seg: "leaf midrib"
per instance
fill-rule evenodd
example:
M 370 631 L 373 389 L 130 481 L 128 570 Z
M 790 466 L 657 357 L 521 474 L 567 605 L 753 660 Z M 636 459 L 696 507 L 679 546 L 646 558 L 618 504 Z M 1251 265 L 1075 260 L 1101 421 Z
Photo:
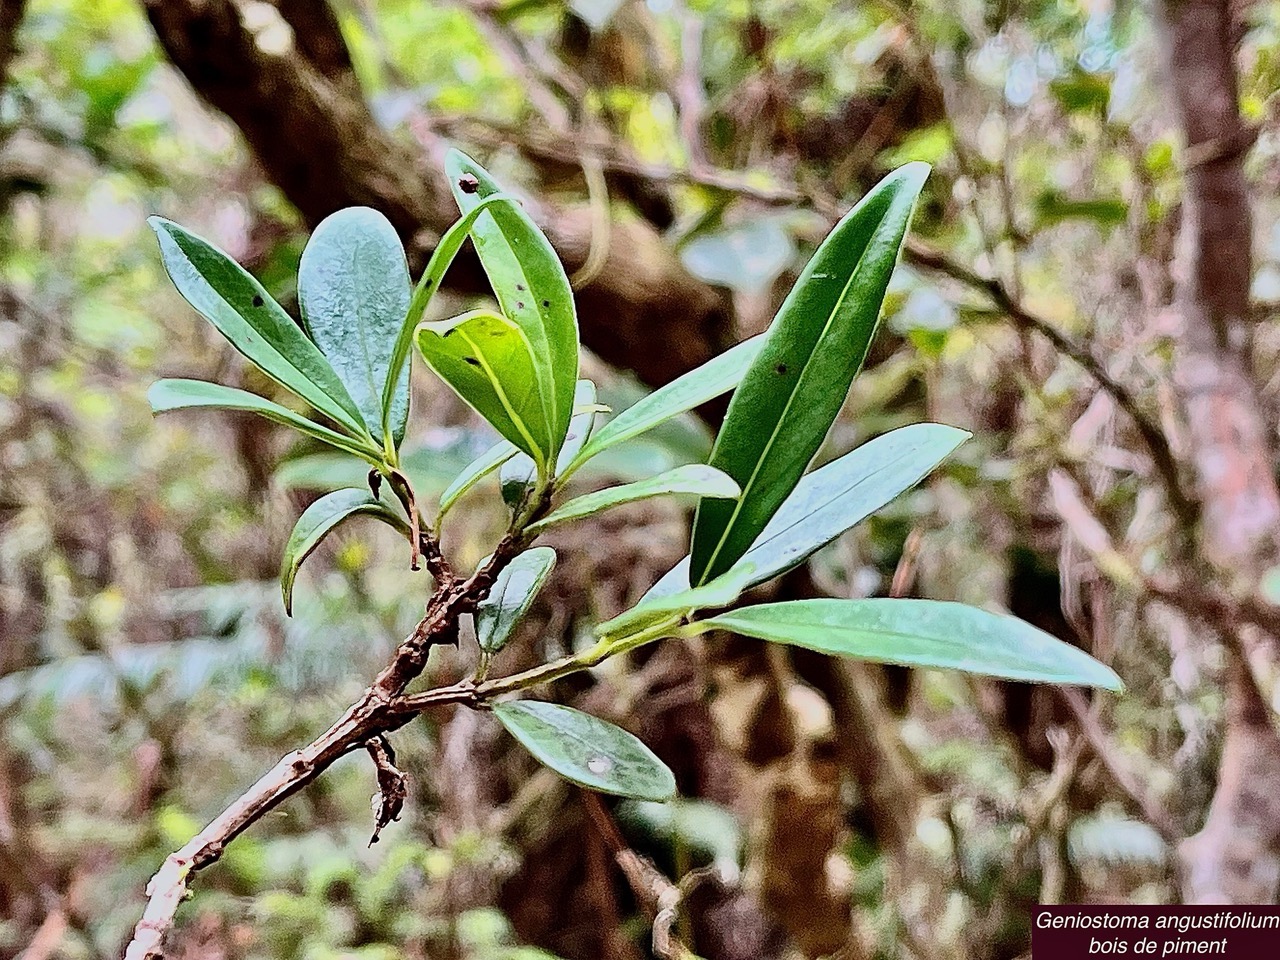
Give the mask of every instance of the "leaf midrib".
M 830 313 L 809 354 L 766 444 L 758 458 L 751 475 L 736 501 L 729 519 L 699 578 L 699 582 L 691 586 L 701 586 L 707 582 L 708 573 L 714 569 L 716 561 L 735 525 L 754 485 L 780 433 L 783 424 L 820 347 L 849 291 L 877 232 L 873 230 Z M 884 221 L 883 216 L 877 224 L 877 230 Z

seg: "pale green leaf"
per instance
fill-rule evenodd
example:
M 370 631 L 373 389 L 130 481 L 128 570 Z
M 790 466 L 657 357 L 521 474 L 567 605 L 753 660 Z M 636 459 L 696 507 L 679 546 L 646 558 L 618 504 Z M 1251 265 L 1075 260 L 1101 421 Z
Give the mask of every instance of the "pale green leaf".
M 823 653 L 907 666 L 945 668 L 1021 681 L 1087 685 L 1120 691 L 1124 686 L 1114 672 L 1080 649 L 1062 641 L 1015 617 L 993 613 L 959 603 L 912 599 L 812 599 L 760 605 L 730 611 L 691 626 L 690 630 L 722 629 L 765 640 L 802 647 Z
M 410 283 L 403 247 L 393 226 L 382 213 L 367 207 L 350 207 L 326 217 L 315 229 L 301 256 L 298 275 L 298 299 L 301 313 L 313 341 L 323 352 L 358 407 L 371 434 L 380 441 L 384 435 L 384 419 L 396 447 L 403 439 L 409 408 L 409 382 L 407 369 L 397 380 L 384 418 L 383 395 L 396 340 L 410 303 Z
M 281 572 L 281 585 L 284 604 L 287 614 L 292 616 L 292 600 L 293 588 L 300 566 L 326 536 L 345 520 L 360 514 L 375 516 L 407 536 L 410 532 L 408 524 L 388 506 L 364 489 L 341 489 L 323 496 L 310 505 L 298 519 L 285 547 Z
M 542 763 L 572 782 L 592 790 L 643 800 L 665 801 L 674 798 L 676 791 L 675 778 L 669 768 L 635 736 L 610 723 L 573 708 L 545 702 L 524 700 L 496 704 L 492 711 L 504 727 Z
M 497 576 L 486 598 L 479 603 L 475 615 L 476 634 L 481 649 L 491 655 L 501 650 L 526 614 L 555 565 L 556 553 L 552 548 L 543 546 L 527 550 L 513 558 Z
M 738 486 L 732 479 L 717 469 L 699 464 L 678 467 L 653 477 L 587 494 L 567 502 L 548 516 L 529 527 L 528 531 L 535 534 L 553 525 L 582 518 L 619 505 L 662 495 L 681 494 L 710 498 L 717 497 L 732 498 L 738 495 Z

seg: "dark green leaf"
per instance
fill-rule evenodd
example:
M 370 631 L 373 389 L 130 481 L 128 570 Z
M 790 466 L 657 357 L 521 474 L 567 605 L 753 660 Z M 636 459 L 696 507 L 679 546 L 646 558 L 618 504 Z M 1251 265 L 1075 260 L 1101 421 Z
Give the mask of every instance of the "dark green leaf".
M 578 371 L 578 327 L 572 291 L 564 268 L 549 242 L 522 207 L 511 203 L 490 207 L 472 226 L 471 237 L 504 314 L 523 330 L 531 348 L 552 445 L 547 449 L 549 465 L 553 465 L 569 426 Z M 459 209 L 466 215 L 485 199 L 502 191 L 489 174 L 465 154 L 451 149 L 446 159 L 446 168 Z
M 790 570 L 917 483 L 971 435 L 965 431 L 939 424 L 924 423 L 905 426 L 875 439 L 803 477 L 735 567 L 750 564 L 755 571 L 748 586 L 760 584 Z M 688 557 L 650 589 L 648 598 L 689 587 Z
M 494 194 L 474 206 L 468 213 L 453 224 L 440 239 L 412 295 L 408 309 L 400 326 L 389 361 L 387 378 L 382 387 L 382 407 L 385 412 L 392 409 L 396 387 L 410 351 L 416 326 L 422 319 L 434 295 L 439 288 L 448 269 L 461 249 L 476 219 L 489 207 L 499 204 L 513 204 L 514 199 L 503 194 Z M 379 435 L 385 435 L 391 428 L 388 420 Z
M 858 600 L 814 599 L 760 605 L 731 611 L 694 625 L 698 630 L 721 629 L 825 653 L 909 666 L 946 668 L 1016 680 L 1086 685 L 1121 691 L 1123 685 L 1114 672 L 1084 652 L 1012 616 L 996 614 L 959 603 L 910 599 L 880 599 Z
M 556 553 L 551 547 L 534 547 L 516 556 L 498 575 L 486 598 L 479 603 L 475 616 L 476 633 L 481 649 L 491 655 L 501 650 L 526 614 L 555 565 Z
M 477 411 L 503 436 L 529 455 L 538 464 L 548 466 L 553 463 L 550 453 L 552 443 L 543 414 L 542 400 L 531 347 L 521 327 L 505 317 L 488 311 L 475 311 L 445 321 L 421 324 L 417 329 L 417 343 L 428 364 L 460 397 Z
M 233 346 L 271 378 L 350 431 L 355 437 L 368 435 L 360 410 L 319 348 L 302 331 L 256 279 L 218 248 L 173 222 L 153 216 L 148 221 L 158 237 L 165 268 L 182 296 L 229 340 Z
M 153 412 L 157 414 L 176 410 L 198 408 L 218 408 L 254 413 L 288 426 L 374 464 L 379 462 L 380 452 L 377 448 L 315 423 L 287 408 L 251 393 L 214 383 L 184 379 L 165 379 L 153 383 L 148 392 L 148 399 Z
M 615 445 L 635 437 L 736 387 L 764 344 L 764 336 L 757 336 L 741 343 L 636 402 L 595 432 L 562 473 L 568 475 L 594 456 Z
M 385 418 L 395 447 L 403 440 L 409 407 L 409 382 L 407 370 L 398 378 L 384 419 L 383 395 L 395 342 L 408 310 L 410 298 L 409 276 L 403 248 L 394 227 L 381 213 L 365 206 L 342 209 L 323 220 L 313 233 L 302 254 L 298 276 L 298 298 L 302 316 L 315 343 L 322 350 L 359 409 L 373 437 L 383 440 Z
M 572 782 L 597 791 L 644 800 L 665 801 L 675 797 L 676 783 L 671 770 L 638 739 L 621 728 L 576 709 L 544 702 L 526 700 L 495 704 L 492 711 L 506 729 L 542 763 Z
M 371 495 L 370 491 L 359 489 L 341 489 L 323 496 L 310 505 L 298 519 L 285 547 L 281 572 L 281 583 L 284 605 L 287 613 L 292 617 L 292 592 L 298 571 L 302 563 L 327 535 L 346 519 L 359 514 L 376 516 L 407 536 L 410 531 L 404 520 L 389 507 Z
M 780 309 L 762 349 L 735 392 L 710 461 L 741 484 L 743 495 L 735 502 L 706 500 L 698 505 L 692 540 L 692 576 L 695 586 L 721 574 L 739 560 L 795 486 L 822 443 L 864 359 L 876 329 L 881 306 L 917 198 L 930 168 L 914 162 L 885 177 L 833 230 L 810 261 Z
M 568 502 L 543 519 L 527 528 L 530 533 L 537 533 L 553 525 L 580 518 L 626 503 L 661 495 L 686 494 L 709 498 L 719 497 L 732 498 L 738 495 L 738 485 L 720 470 L 702 464 L 693 464 L 678 467 L 657 476 L 584 495 Z

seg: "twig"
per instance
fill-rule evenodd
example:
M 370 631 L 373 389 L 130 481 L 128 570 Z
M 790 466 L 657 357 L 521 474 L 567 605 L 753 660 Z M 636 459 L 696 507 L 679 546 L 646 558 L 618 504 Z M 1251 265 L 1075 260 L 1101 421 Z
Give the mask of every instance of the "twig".
M 164 956 L 163 942 L 174 922 L 178 907 L 188 894 L 191 875 L 216 861 L 234 838 L 323 773 L 335 760 L 408 723 L 421 709 L 448 704 L 482 705 L 474 684 L 466 681 L 408 699 L 404 689 L 424 670 L 432 645 L 456 642 L 459 617 L 472 612 L 488 592 L 499 572 L 526 546 L 527 536 L 517 531 L 504 537 L 484 566 L 462 582 L 444 566 L 423 618 L 362 696 L 329 729 L 306 747 L 288 754 L 185 845 L 169 857 L 147 886 L 148 901 L 126 952 L 126 960 L 158 960 Z M 547 491 L 530 505 L 525 525 L 546 511 L 550 501 Z M 412 698 L 415 706 L 406 710 L 405 703 Z
M 1114 399 L 1117 405 L 1131 420 L 1148 449 L 1184 531 L 1195 530 L 1199 516 L 1199 505 L 1182 485 L 1178 463 L 1168 439 L 1155 421 L 1142 409 L 1131 390 L 1112 376 L 1101 362 L 1089 349 L 1024 307 L 999 280 L 983 277 L 917 240 L 907 239 L 906 257 L 912 264 L 941 273 L 985 295 L 1016 327 L 1030 331 L 1044 338 L 1062 355 L 1074 361 L 1106 392 Z
M 678 916 L 678 909 L 687 892 L 682 886 L 674 883 L 628 845 L 614 819 L 597 794 L 583 790 L 582 798 L 591 820 L 600 833 L 636 897 L 653 916 L 652 939 L 654 953 L 665 960 L 699 960 L 696 954 L 681 942 L 672 931 Z M 694 884 L 706 875 L 706 871 L 696 871 L 689 876 Z
M 1098 721 L 1095 712 L 1089 707 L 1080 691 L 1074 688 L 1058 687 L 1057 691 L 1075 717 L 1079 726 L 1093 753 L 1108 772 L 1112 779 L 1135 803 L 1148 823 L 1171 845 L 1176 844 L 1182 837 L 1172 817 L 1164 807 L 1143 789 L 1137 781 L 1116 757 L 1113 745 Z

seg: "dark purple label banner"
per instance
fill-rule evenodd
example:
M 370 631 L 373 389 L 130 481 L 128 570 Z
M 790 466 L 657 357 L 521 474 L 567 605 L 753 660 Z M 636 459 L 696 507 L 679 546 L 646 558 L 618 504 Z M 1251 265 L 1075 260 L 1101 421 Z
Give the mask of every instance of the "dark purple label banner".
M 1032 960 L 1083 960 L 1087 958 L 1124 957 L 1177 958 L 1201 957 L 1243 960 L 1266 957 L 1280 957 L 1280 906 L 1203 906 L 1063 905 L 1035 907 L 1032 917 Z

